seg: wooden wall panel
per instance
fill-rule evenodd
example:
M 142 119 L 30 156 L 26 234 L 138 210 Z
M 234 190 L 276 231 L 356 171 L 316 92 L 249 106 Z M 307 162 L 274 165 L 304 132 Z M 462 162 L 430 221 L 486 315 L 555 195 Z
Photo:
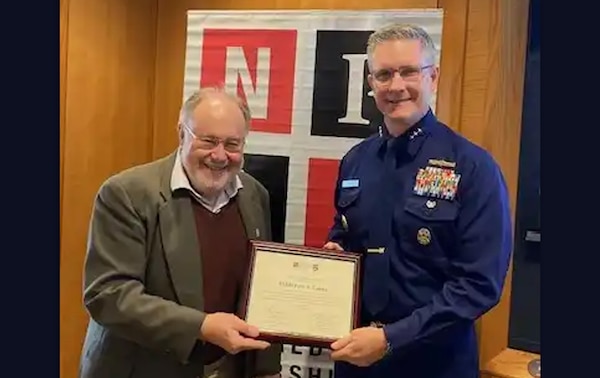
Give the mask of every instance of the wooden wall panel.
M 61 210 L 59 219 L 62 219 L 63 189 L 64 144 L 65 126 L 66 78 L 68 39 L 68 20 L 69 0 L 60 0 L 60 54 L 59 93 L 59 138 L 60 142 L 59 173 L 59 207 Z M 64 369 L 63 361 L 62 336 L 61 338 L 61 346 L 59 368 L 62 378 L 62 373 Z M 61 329 L 66 326 L 62 321 L 61 315 Z M 62 302 L 61 300 L 60 309 L 62 315 Z M 65 270 L 59 268 L 62 274 Z M 61 289 L 60 294 L 61 299 L 63 294 Z M 62 224 L 60 224 L 59 230 L 62 229 Z
M 471 0 L 469 3 L 466 46 L 466 51 L 460 132 L 468 138 L 491 152 L 501 166 L 508 184 L 514 220 L 517 187 L 522 105 L 526 49 L 529 0 L 493 0 L 485 1 Z M 511 274 L 509 273 L 500 303 L 479 321 L 480 355 L 483 366 L 507 347 L 510 306 Z
M 76 378 L 81 346 L 88 319 L 82 304 L 82 270 L 90 212 L 94 196 L 100 184 L 110 175 L 126 167 L 147 161 L 151 158 L 154 98 L 154 63 L 156 48 L 156 3 L 146 0 L 64 0 L 68 7 L 68 48 L 61 37 L 61 50 L 65 47 L 66 55 L 65 70 L 61 88 L 65 100 L 61 104 L 63 123 L 63 170 L 61 219 L 60 302 L 60 377 Z
M 159 0 L 158 35 L 156 77 L 156 102 L 162 106 L 155 108 L 155 121 L 153 154 L 155 158 L 170 153 L 177 145 L 176 127 L 179 108 L 182 102 L 183 90 L 184 60 L 186 36 L 186 11 L 192 9 L 363 9 L 376 8 L 380 9 L 393 8 L 437 8 L 437 0 L 377 0 L 373 2 L 365 2 L 361 0 L 190 0 L 175 1 L 171 0 Z M 464 25 L 455 25 L 455 27 L 464 29 Z
M 437 95 L 436 114 L 440 120 L 453 129 L 458 131 L 461 120 L 461 107 L 463 91 L 463 83 L 465 58 L 466 22 L 467 24 L 468 6 L 469 0 L 438 0 L 438 6 L 444 10 L 444 21 L 442 39 L 442 55 L 440 61 L 440 77 L 438 85 Z
M 68 42 L 68 26 L 69 0 L 60 0 L 60 48 L 59 97 L 59 138 L 60 142 L 59 173 L 59 200 L 60 216 L 59 221 L 60 225 L 59 230 L 62 230 L 62 212 L 63 196 L 64 154 L 65 119 L 66 97 L 66 78 Z M 63 377 L 62 373 L 65 369 L 64 360 L 66 350 L 63 350 L 63 337 L 62 328 L 69 326 L 63 323 L 63 302 L 62 275 L 66 273 L 62 266 L 60 266 L 60 282 L 61 286 L 60 291 L 60 325 L 61 331 L 60 336 L 60 357 L 59 366 L 60 376 Z M 62 259 L 62 249 L 61 251 L 61 261 Z
M 60 105 L 59 116 L 59 129 L 60 147 L 59 168 L 60 196 L 59 205 L 62 209 L 63 168 L 64 154 L 64 143 L 63 143 L 65 124 L 66 82 L 67 59 L 68 39 L 68 20 L 69 0 L 60 0 L 60 53 L 59 90 L 59 101 Z

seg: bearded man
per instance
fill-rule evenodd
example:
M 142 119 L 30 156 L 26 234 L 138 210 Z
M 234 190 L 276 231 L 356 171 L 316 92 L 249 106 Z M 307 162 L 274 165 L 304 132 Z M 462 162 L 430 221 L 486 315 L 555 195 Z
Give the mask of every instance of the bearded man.
M 257 340 L 258 330 L 235 315 L 248 262 L 248 239 L 271 240 L 269 195 L 264 186 L 242 170 L 244 147 L 251 118 L 249 110 L 243 101 L 218 88 L 205 88 L 191 95 L 182 106 L 178 126 L 179 146 L 172 154 L 155 161 L 128 169 L 109 178 L 102 184 L 95 199 L 90 224 L 84 271 L 84 301 L 90 320 L 83 348 L 79 376 L 83 378 L 195 378 L 280 377 L 281 346 Z

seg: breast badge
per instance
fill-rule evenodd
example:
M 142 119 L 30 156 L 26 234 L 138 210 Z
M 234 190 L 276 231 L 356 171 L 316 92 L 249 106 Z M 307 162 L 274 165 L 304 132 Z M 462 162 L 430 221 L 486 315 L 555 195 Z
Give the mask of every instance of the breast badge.
M 432 166 L 435 166 L 445 168 L 455 168 L 456 166 L 456 164 L 457 163 L 439 159 L 429 159 L 428 164 Z
M 431 241 L 431 235 L 430 231 L 426 228 L 420 228 L 417 233 L 417 241 L 422 245 L 429 245 Z
M 440 160 L 430 159 L 428 167 L 420 168 L 416 176 L 413 191 L 416 195 L 449 200 L 454 200 L 461 175 L 456 173 L 454 169 L 456 163 Z

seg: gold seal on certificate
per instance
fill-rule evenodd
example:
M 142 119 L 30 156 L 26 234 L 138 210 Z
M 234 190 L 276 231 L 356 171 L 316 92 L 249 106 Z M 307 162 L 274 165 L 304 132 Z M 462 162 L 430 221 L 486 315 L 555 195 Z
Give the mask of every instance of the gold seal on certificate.
M 360 255 L 356 253 L 331 251 L 321 249 L 280 243 L 252 241 L 250 250 L 251 256 L 247 283 L 241 304 L 241 317 L 251 324 L 259 328 L 261 334 L 259 338 L 270 341 L 296 345 L 328 347 L 330 343 L 346 335 L 358 325 L 359 301 Z

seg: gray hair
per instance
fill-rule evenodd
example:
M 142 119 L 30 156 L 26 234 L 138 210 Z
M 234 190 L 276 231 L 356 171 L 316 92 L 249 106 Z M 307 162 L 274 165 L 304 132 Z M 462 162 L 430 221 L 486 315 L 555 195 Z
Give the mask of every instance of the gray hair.
M 251 112 L 246 102 L 239 96 L 229 93 L 223 87 L 215 86 L 213 87 L 204 87 L 192 93 L 184 102 L 180 110 L 179 118 L 179 122 L 187 124 L 193 119 L 193 112 L 200 103 L 210 97 L 216 95 L 222 95 L 236 103 L 242 112 L 246 125 L 247 130 L 249 130 L 251 121 Z
M 429 64 L 433 64 L 436 62 L 437 54 L 437 49 L 431 37 L 426 30 L 419 26 L 412 24 L 395 23 L 383 27 L 377 30 L 370 35 L 367 44 L 367 52 L 369 68 L 372 68 L 372 55 L 377 45 L 383 42 L 393 40 L 419 40 Z

